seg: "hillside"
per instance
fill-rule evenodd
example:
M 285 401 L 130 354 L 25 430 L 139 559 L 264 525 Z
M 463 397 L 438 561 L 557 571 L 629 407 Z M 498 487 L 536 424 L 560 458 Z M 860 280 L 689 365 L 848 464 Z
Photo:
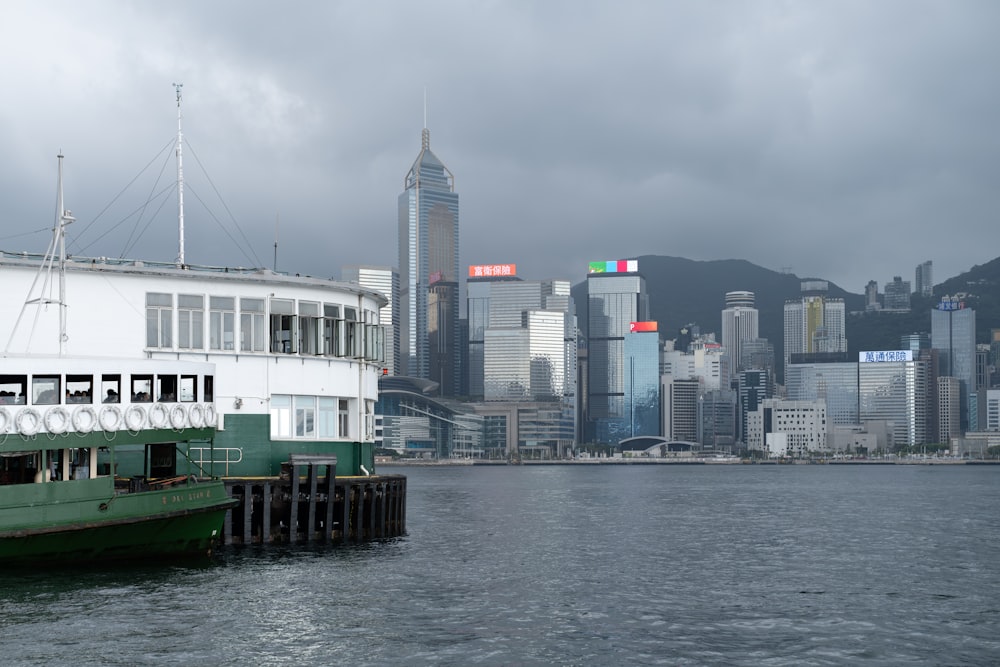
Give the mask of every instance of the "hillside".
M 673 339 L 682 326 L 697 324 L 703 332 L 714 332 L 719 339 L 726 291 L 749 290 L 755 292 L 760 334 L 774 345 L 776 358 L 781 360 L 783 352 L 783 309 L 785 300 L 799 296 L 801 277 L 769 270 L 743 260 L 698 261 L 675 257 L 647 255 L 638 257 L 640 271 L 645 277 L 650 300 L 651 319 L 658 321 L 662 339 Z M 910 313 L 894 314 L 886 313 L 864 314 L 864 295 L 849 293 L 830 282 L 829 296 L 844 298 L 849 316 L 846 324 L 849 352 L 852 356 L 859 351 L 877 349 L 898 349 L 900 335 L 930 330 L 930 310 L 942 294 L 969 293 L 968 304 L 977 309 L 977 340 L 987 343 L 990 329 L 1000 327 L 1000 257 L 936 286 L 934 298 L 913 297 L 913 309 Z M 587 318 L 586 280 L 573 286 L 572 293 L 577 306 L 581 330 L 586 334 Z

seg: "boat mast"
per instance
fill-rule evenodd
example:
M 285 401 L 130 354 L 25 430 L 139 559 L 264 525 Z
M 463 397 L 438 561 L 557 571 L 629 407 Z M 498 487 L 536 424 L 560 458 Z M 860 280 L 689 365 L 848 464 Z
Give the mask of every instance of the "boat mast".
M 75 220 L 70 211 L 64 208 L 62 166 L 63 157 L 60 153 L 58 157 L 58 200 L 57 209 L 59 213 L 56 232 L 58 240 L 59 264 L 59 297 L 58 301 L 59 313 L 59 356 L 63 355 L 63 346 L 68 339 L 66 323 L 67 308 L 65 286 L 66 253 L 65 248 L 65 227 Z
M 30 350 L 30 345 L 43 308 L 51 304 L 57 305 L 59 309 L 59 355 L 63 355 L 63 345 L 68 339 L 66 328 L 65 268 L 66 263 L 65 246 L 65 226 L 75 220 L 70 211 L 64 208 L 62 177 L 62 166 L 63 154 L 58 154 L 57 214 L 52 239 L 29 290 L 28 295 L 15 322 L 3 354 L 7 356 L 14 341 L 27 307 L 32 305 L 37 306 L 31 329 L 27 337 L 26 352 Z M 51 272 L 58 256 L 59 286 L 59 294 L 57 300 L 45 295 L 51 294 Z M 33 298 L 37 292 L 38 296 Z
M 178 266 L 183 267 L 185 262 L 184 221 L 183 188 L 182 143 L 182 134 L 181 89 L 183 84 L 173 83 L 176 93 L 178 126 L 176 146 L 177 177 L 178 193 L 178 215 L 179 237 L 179 250 L 177 260 Z

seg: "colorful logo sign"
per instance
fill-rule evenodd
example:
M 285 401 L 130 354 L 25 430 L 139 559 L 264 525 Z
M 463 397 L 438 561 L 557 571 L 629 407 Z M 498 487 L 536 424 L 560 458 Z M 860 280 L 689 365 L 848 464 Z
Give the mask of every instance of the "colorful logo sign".
M 631 333 L 642 332 L 658 332 L 658 325 L 657 321 L 641 321 L 639 322 L 630 322 L 630 326 L 629 330 Z
M 468 277 L 472 278 L 516 276 L 516 264 L 491 264 L 489 265 L 470 265 L 469 270 Z
M 612 260 L 610 261 L 598 261 L 589 263 L 588 273 L 633 273 L 638 271 L 637 260 Z

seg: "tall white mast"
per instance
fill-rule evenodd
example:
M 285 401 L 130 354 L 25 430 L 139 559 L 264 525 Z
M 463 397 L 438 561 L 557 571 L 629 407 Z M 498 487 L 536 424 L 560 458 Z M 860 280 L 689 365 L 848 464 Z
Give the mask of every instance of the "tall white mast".
M 66 321 L 67 310 L 65 286 L 65 267 L 66 263 L 65 242 L 65 226 L 75 220 L 70 211 L 64 209 L 62 166 L 63 155 L 59 154 L 58 159 L 58 201 L 57 208 L 59 215 L 57 222 L 57 230 L 59 246 L 59 299 L 58 303 L 60 328 L 59 333 L 59 355 L 62 356 L 64 343 L 68 340 Z
M 62 166 L 63 154 L 58 154 L 57 213 L 51 241 L 30 288 L 27 297 L 15 322 L 3 353 L 5 357 L 9 352 L 29 304 L 36 306 L 35 314 L 30 332 L 27 337 L 25 351 L 28 352 L 43 308 L 54 303 L 59 309 L 59 355 L 63 355 L 63 345 L 68 340 L 66 322 L 65 270 L 66 260 L 64 239 L 66 226 L 75 220 L 70 211 L 64 209 L 62 178 Z M 51 274 L 58 255 L 59 293 L 57 300 L 51 297 Z M 38 296 L 33 298 L 37 292 Z
M 182 267 L 185 263 L 184 220 L 183 187 L 182 146 L 182 136 L 181 89 L 183 84 L 173 83 L 176 93 L 178 126 L 176 148 L 178 200 L 179 250 L 177 260 L 177 264 Z

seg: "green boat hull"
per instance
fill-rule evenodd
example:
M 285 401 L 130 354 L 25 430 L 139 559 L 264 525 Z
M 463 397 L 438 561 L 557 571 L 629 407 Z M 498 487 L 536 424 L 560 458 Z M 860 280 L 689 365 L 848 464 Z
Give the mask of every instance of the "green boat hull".
M 90 479 L 16 485 L 0 487 L 0 563 L 51 561 L 67 563 L 184 556 L 208 554 L 220 535 L 226 511 L 239 502 L 228 497 L 223 482 L 218 480 L 199 482 L 188 480 L 159 489 L 116 492 L 111 477 Z

